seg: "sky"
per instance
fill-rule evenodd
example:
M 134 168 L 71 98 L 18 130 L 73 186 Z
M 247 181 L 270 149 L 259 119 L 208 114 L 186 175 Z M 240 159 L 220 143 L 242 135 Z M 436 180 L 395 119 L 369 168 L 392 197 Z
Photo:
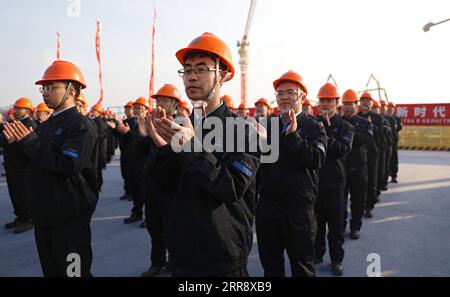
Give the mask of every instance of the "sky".
M 21 97 L 30 98 L 35 105 L 43 101 L 35 83 L 56 57 L 56 32 L 61 32 L 62 48 L 62 59 L 72 61 L 81 68 L 87 81 L 86 98 L 90 104 L 96 103 L 100 94 L 95 45 L 96 19 L 102 22 L 102 56 L 105 106 L 120 106 L 141 96 L 148 97 L 151 59 L 151 35 L 154 5 L 158 14 L 156 38 L 155 90 L 167 82 L 177 86 L 186 100 L 183 84 L 176 71 L 181 67 L 175 56 L 176 51 L 188 45 L 191 40 L 205 32 L 211 32 L 226 42 L 232 51 L 236 74 L 233 80 L 224 84 L 221 93 L 231 95 L 236 106 L 240 101 L 240 76 L 237 42 L 243 36 L 250 0 L 54 0 L 0 0 L 0 106 L 8 106 Z M 390 100 L 396 103 L 450 103 L 450 22 L 441 24 L 424 33 L 422 27 L 430 21 L 437 22 L 450 17 L 450 0 L 258 0 L 249 34 L 248 106 L 263 96 L 271 101 L 275 98 L 272 82 L 285 72 L 292 69 L 302 75 L 311 100 L 315 100 L 319 89 L 327 80 L 329 73 L 335 78 L 341 95 L 348 87 L 358 91 L 364 90 L 370 74 L 374 75 L 385 89 Z M 375 88 L 376 84 L 372 81 L 368 88 Z

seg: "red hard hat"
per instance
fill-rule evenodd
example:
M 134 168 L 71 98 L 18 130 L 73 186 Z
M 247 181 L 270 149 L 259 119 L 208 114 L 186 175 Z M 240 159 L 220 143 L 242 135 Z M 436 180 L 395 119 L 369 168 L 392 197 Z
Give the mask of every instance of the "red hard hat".
M 122 107 L 133 107 L 134 105 L 134 101 L 129 101 L 126 103 L 127 104 Z
M 375 100 L 371 98 L 373 107 L 377 107 L 380 108 L 381 107 L 378 101 Z
M 385 100 L 380 100 L 381 107 L 382 106 L 387 106 L 387 104 Z
M 67 61 L 57 60 L 51 65 L 45 71 L 42 79 L 37 81 L 35 84 L 40 85 L 50 81 L 72 81 L 76 82 L 80 84 L 82 89 L 87 87 L 84 77 L 79 67 L 72 63 Z
M 233 101 L 232 100 L 230 96 L 226 95 L 225 95 L 221 97 L 221 100 L 226 104 L 228 108 L 234 109 Z
M 354 90 L 350 89 L 347 89 L 342 96 L 342 102 L 349 103 L 356 102 L 358 101 L 358 97 L 356 92 Z
M 167 97 L 175 99 L 180 102 L 181 101 L 181 97 L 179 92 L 177 88 L 174 86 L 170 84 L 166 84 L 158 90 L 157 93 L 151 96 L 152 98 L 157 99 L 158 96 L 165 97 Z
M 301 76 L 297 73 L 291 70 L 289 70 L 289 71 L 285 73 L 278 79 L 273 82 L 274 89 L 277 90 L 278 87 L 280 83 L 287 81 L 293 82 L 299 84 L 301 89 L 305 92 L 305 94 L 306 96 L 308 92 L 307 89 L 303 83 L 303 80 Z
M 140 97 L 134 102 L 133 106 L 137 105 L 141 105 L 146 107 L 149 108 L 149 103 L 144 97 Z
M 83 103 L 83 107 L 85 108 L 89 105 L 88 104 L 83 93 L 81 91 L 80 94 L 78 98 L 77 97 L 76 101 L 79 101 Z
M 13 106 L 17 108 L 25 108 L 31 110 L 29 111 L 33 111 L 33 105 L 31 101 L 27 98 L 22 97 L 15 102 Z
M 368 99 L 372 99 L 372 97 L 370 93 L 368 92 L 364 92 L 360 97 L 360 99 L 367 98 Z
M 188 111 L 189 114 L 191 112 L 188 102 L 184 101 L 179 101 L 178 104 L 179 107 L 184 109 Z
M 339 99 L 340 97 L 340 96 L 337 90 L 336 86 L 330 83 L 327 83 L 320 88 L 320 89 L 317 97 L 321 99 Z
M 238 109 L 245 109 L 246 111 L 247 108 L 245 103 L 241 103 L 238 107 Z
M 98 104 L 93 105 L 91 109 L 92 110 L 94 110 L 100 113 L 102 113 L 103 109 L 100 103 L 96 103 Z
M 259 104 L 263 104 L 267 106 L 270 110 L 271 108 L 271 107 L 267 99 L 263 98 L 261 98 L 255 102 L 255 106 Z
M 232 61 L 232 57 L 231 52 L 228 46 L 223 41 L 213 34 L 206 32 L 192 41 L 187 47 L 177 51 L 176 56 L 180 63 L 184 66 L 185 62 L 185 58 L 188 53 L 193 52 L 204 52 L 212 54 L 218 56 L 221 61 L 225 64 L 230 74 L 229 81 L 233 78 L 235 71 Z
M 49 108 L 48 108 L 46 104 L 44 103 L 39 103 L 36 107 L 36 111 L 41 112 L 41 111 L 44 112 L 50 112 L 50 113 L 54 110 Z

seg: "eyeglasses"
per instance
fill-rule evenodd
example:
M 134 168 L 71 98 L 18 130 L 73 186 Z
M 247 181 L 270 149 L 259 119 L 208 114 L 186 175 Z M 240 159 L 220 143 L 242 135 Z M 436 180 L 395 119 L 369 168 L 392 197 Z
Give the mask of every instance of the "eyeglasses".
M 166 103 L 173 103 L 174 101 L 174 99 L 168 98 L 158 98 L 156 99 L 157 103 L 163 104 Z
M 288 97 L 293 97 L 299 94 L 299 92 L 293 90 L 289 90 L 283 91 L 285 90 L 278 90 L 280 91 L 276 91 L 275 94 L 277 97 L 281 97 L 285 95 L 290 96 Z
M 44 93 L 45 92 L 49 93 L 53 90 L 51 89 L 65 88 L 67 87 L 58 86 L 60 87 L 56 86 L 48 85 L 47 86 L 43 86 L 39 88 L 40 93 Z
M 192 68 L 194 69 L 188 68 L 186 68 L 178 70 L 178 73 L 180 77 L 189 76 L 194 73 L 197 75 L 201 75 L 200 76 L 205 75 L 209 72 L 218 70 L 216 69 L 215 69 L 207 67 L 199 67 L 197 68 Z

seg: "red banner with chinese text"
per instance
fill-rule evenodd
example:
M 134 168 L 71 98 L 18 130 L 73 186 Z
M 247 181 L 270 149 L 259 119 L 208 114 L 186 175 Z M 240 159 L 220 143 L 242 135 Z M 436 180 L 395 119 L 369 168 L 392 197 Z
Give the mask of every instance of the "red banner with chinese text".
M 450 103 L 443 103 L 441 104 L 398 104 L 396 108 L 396 113 L 401 119 L 403 125 L 420 126 L 450 126 Z

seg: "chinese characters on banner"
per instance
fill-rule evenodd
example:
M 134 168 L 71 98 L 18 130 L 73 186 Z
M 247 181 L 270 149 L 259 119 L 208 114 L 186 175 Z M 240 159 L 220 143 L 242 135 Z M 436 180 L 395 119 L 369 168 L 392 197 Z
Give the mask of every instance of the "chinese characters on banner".
M 440 104 L 398 104 L 396 108 L 396 113 L 402 120 L 403 125 L 416 125 L 424 126 L 422 125 L 437 126 L 450 126 L 450 103 L 444 103 Z

